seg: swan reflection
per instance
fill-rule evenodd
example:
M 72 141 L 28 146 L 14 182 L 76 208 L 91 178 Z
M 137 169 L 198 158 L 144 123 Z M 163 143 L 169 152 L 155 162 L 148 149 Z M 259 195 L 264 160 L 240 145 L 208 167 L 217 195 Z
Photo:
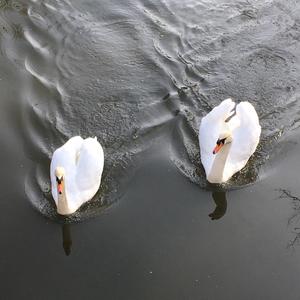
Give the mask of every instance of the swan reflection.
M 217 220 L 221 218 L 225 215 L 227 208 L 226 192 L 224 191 L 212 191 L 212 197 L 216 205 L 216 206 L 213 212 L 209 214 L 209 216 L 211 219 L 212 220 Z
M 71 231 L 70 224 L 64 224 L 62 225 L 62 229 L 63 247 L 64 251 L 67 257 L 68 256 L 71 254 L 72 239 L 71 235 Z

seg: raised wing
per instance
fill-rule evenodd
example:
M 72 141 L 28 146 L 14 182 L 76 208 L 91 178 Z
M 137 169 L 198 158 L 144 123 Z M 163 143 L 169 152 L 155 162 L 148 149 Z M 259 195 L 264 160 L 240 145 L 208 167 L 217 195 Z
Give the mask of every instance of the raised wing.
M 243 168 L 246 164 L 252 154 L 254 153 L 257 146 L 258 145 L 261 132 L 261 128 L 259 124 L 259 120 L 256 112 L 253 106 L 248 102 L 242 102 L 237 105 L 236 110 L 236 116 L 240 121 L 240 126 L 233 130 L 233 138 L 232 145 L 227 158 L 226 165 L 224 171 L 223 180 L 225 181 L 231 177 L 235 173 Z
M 104 163 L 104 155 L 103 150 L 101 146 L 96 139 L 92 138 L 88 138 L 83 141 L 80 151 L 77 164 L 76 173 L 76 179 L 77 187 L 81 193 L 85 193 L 88 199 L 90 194 L 95 194 L 99 187 L 101 179 Z

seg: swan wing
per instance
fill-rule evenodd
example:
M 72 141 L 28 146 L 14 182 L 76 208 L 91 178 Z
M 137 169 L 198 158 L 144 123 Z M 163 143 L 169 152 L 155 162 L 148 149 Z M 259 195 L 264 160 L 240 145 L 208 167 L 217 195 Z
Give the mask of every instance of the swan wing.
M 96 138 L 88 138 L 84 140 L 80 149 L 79 157 L 77 158 L 76 175 L 76 183 L 78 192 L 80 195 L 80 199 L 77 200 L 82 202 L 82 203 L 91 199 L 95 194 L 99 188 L 104 164 L 104 155 L 103 150 L 100 144 Z
M 232 145 L 229 152 L 226 163 L 223 175 L 223 181 L 227 181 L 231 176 L 243 168 L 246 164 L 250 157 L 255 151 L 258 144 L 261 132 L 261 125 L 260 127 L 258 116 L 253 105 L 248 102 L 242 102 L 237 105 L 236 110 L 236 115 L 233 120 L 238 117 L 240 125 L 232 131 L 233 138 Z
M 75 136 L 70 139 L 62 146 L 56 150 L 53 154 L 50 167 L 51 190 L 54 199 L 57 205 L 58 198 L 56 185 L 55 170 L 58 167 L 63 167 L 66 172 L 68 180 L 65 182 L 68 186 L 67 192 L 74 190 L 75 186 L 69 186 L 73 182 L 72 178 L 74 178 L 75 172 L 75 162 L 76 154 L 81 147 L 83 140 L 80 136 Z
M 201 120 L 199 131 L 199 143 L 200 147 L 201 161 L 204 167 L 205 171 L 207 175 L 209 174 L 214 160 L 213 150 L 220 133 L 221 129 L 225 126 L 225 121 L 228 117 L 234 108 L 236 104 L 230 99 L 226 99 L 217 106 Z

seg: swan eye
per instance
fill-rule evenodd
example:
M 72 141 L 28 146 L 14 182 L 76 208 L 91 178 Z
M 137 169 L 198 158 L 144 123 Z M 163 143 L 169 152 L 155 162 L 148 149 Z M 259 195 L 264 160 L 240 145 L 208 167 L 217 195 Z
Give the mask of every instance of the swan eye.
M 218 139 L 217 141 L 217 145 L 223 144 L 224 146 L 226 138 L 222 138 L 224 139 Z
M 60 180 L 57 176 L 56 179 L 56 180 L 58 184 L 61 184 L 62 180 L 62 177 Z

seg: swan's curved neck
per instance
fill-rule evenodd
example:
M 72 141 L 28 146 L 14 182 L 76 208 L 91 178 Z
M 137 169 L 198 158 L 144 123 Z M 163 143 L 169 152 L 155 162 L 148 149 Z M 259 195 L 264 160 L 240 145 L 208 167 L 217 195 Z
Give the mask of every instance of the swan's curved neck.
M 222 148 L 215 156 L 209 175 L 207 177 L 208 181 L 212 183 L 221 183 L 223 180 L 223 175 L 226 163 L 227 158 L 231 147 L 232 143 L 227 143 L 229 144 L 225 144 Z
M 66 195 L 65 186 L 65 182 L 62 182 L 62 191 L 61 193 L 62 194 L 58 193 L 58 197 L 57 210 L 58 214 L 62 215 L 66 215 L 72 213 L 69 207 Z

